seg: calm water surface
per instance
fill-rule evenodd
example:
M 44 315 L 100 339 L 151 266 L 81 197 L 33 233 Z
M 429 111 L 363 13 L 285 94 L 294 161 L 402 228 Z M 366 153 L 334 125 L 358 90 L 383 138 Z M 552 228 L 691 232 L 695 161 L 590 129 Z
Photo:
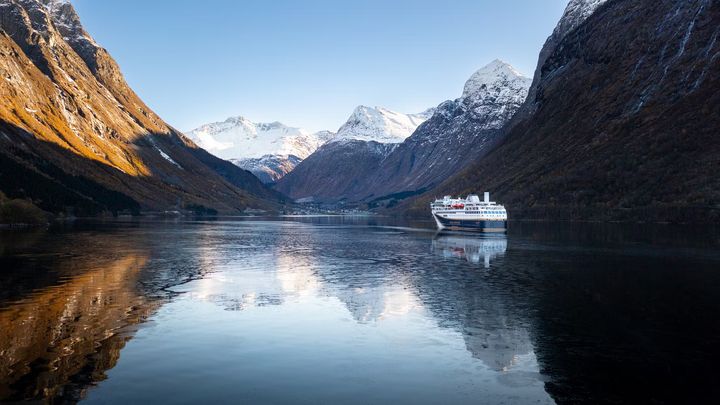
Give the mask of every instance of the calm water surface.
M 307 218 L 303 219 L 80 223 L 44 231 L 0 232 L 0 400 L 44 400 L 49 402 L 128 403 L 434 403 L 713 403 L 720 395 L 720 235 L 715 229 L 641 226 L 515 223 L 506 237 L 435 233 L 427 223 L 409 224 L 374 218 Z

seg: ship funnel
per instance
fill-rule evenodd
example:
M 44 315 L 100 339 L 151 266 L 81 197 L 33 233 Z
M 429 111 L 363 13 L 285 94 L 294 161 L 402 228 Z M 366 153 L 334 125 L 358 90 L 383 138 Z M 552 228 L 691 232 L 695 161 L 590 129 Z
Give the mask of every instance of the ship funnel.
M 490 201 L 490 193 L 488 192 L 484 192 L 484 201 L 485 203 L 489 203 Z

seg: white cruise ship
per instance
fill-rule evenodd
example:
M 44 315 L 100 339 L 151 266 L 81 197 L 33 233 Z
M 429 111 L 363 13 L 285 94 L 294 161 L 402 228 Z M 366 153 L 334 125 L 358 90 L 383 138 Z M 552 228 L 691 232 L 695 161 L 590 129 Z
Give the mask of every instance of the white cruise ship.
M 438 199 L 431 203 L 431 211 L 439 230 L 457 230 L 487 232 L 505 232 L 507 229 L 507 213 L 505 207 L 494 202 L 491 202 L 489 193 L 485 192 L 483 201 L 476 195 L 470 195 L 464 199 L 454 199 L 450 196 L 446 196 L 442 199 Z

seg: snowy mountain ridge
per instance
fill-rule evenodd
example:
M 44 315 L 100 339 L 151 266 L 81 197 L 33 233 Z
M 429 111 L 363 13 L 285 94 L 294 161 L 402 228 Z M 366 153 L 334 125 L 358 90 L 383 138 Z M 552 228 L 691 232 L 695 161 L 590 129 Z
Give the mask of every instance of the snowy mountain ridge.
M 311 154 L 335 135 L 329 131 L 322 131 L 313 133 L 301 128 L 291 127 L 279 122 L 263 123 L 256 123 L 242 116 L 229 117 L 224 121 L 207 124 L 187 132 L 188 137 L 204 149 L 218 157 L 231 161 L 243 169 L 250 171 L 266 183 L 274 182 L 291 170 L 301 161 Z
M 231 161 L 240 167 L 253 173 L 265 183 L 275 182 L 291 171 L 303 160 L 327 143 L 343 143 L 361 141 L 393 145 L 399 144 L 409 137 L 417 127 L 433 115 L 436 109 L 430 109 L 418 114 L 404 114 L 381 107 L 358 106 L 337 133 L 323 131 L 312 133 L 304 129 L 287 126 L 279 122 L 263 123 L 256 123 L 242 116 L 231 117 L 223 121 L 203 125 L 186 133 L 188 137 L 204 149 L 218 157 Z
M 559 23 L 552 34 L 561 37 L 576 28 L 595 12 L 598 8 L 608 0 L 570 0 Z
M 426 144 L 454 138 L 460 141 L 468 134 L 486 130 L 499 130 L 504 126 L 526 100 L 531 85 L 532 79 L 519 72 L 511 65 L 506 62 L 497 59 L 474 72 L 464 85 L 462 96 L 457 99 L 443 102 L 435 110 L 435 114 L 424 127 L 419 130 L 407 140 Z M 472 128 L 472 131 L 466 130 L 455 132 L 460 128 Z M 441 122 L 443 129 L 434 127 Z
M 224 121 L 203 125 L 186 133 L 190 138 L 203 148 L 219 157 L 227 160 L 234 159 L 260 158 L 266 155 L 293 155 L 303 159 L 332 137 L 332 133 L 325 131 L 313 133 L 301 128 L 291 127 L 279 122 L 263 123 L 256 123 L 242 116 L 229 117 Z
M 339 129 L 337 134 L 330 142 L 337 142 L 354 140 L 369 141 L 392 144 L 401 143 L 411 135 L 419 125 L 431 117 L 436 109 L 430 109 L 417 114 L 406 114 L 397 112 L 381 107 L 370 107 L 361 105 L 355 109 L 345 124 Z
M 465 84 L 462 97 L 456 101 L 462 104 L 476 117 L 485 119 L 486 123 L 483 129 L 500 129 L 525 100 L 532 82 L 532 79 L 522 74 L 509 64 L 497 59 L 472 74 Z

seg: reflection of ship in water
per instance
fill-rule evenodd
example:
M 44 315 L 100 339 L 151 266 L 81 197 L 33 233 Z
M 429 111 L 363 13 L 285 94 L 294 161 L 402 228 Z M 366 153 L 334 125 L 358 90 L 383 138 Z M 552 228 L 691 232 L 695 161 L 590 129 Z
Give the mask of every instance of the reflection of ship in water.
M 449 258 L 453 257 L 464 258 L 469 262 L 475 264 L 484 263 L 485 267 L 489 269 L 491 260 L 499 256 L 504 254 L 507 248 L 507 239 L 504 237 L 480 237 L 476 235 L 468 235 L 439 233 L 432 241 L 432 249 L 434 253 Z
M 538 373 L 527 315 L 526 301 L 522 295 L 518 296 L 516 289 L 507 289 L 513 273 L 464 271 L 454 266 L 439 266 L 432 272 L 411 272 L 410 284 L 417 293 L 420 302 L 442 326 L 454 329 L 462 334 L 468 352 L 490 369 L 506 374 L 503 381 L 509 381 L 521 375 L 529 375 L 528 372 Z M 449 258 L 460 258 L 474 264 L 483 264 L 489 268 L 490 261 L 505 254 L 507 247 L 507 239 L 504 235 L 492 237 L 472 234 L 440 233 L 432 241 L 432 252 L 436 255 Z

